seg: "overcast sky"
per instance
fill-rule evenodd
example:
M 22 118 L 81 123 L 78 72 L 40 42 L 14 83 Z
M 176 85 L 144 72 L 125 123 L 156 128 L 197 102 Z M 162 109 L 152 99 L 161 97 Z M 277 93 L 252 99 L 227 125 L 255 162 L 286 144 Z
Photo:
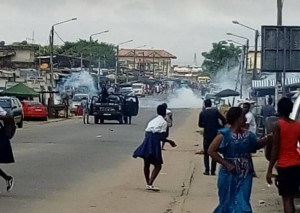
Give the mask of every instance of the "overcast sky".
M 232 24 L 232 20 L 237 20 L 244 24 L 260 29 L 260 25 L 271 25 L 276 24 L 276 0 L 0 0 L 1 4 L 0 40 L 4 40 L 7 44 L 17 41 L 21 41 L 31 37 L 34 30 L 35 43 L 47 44 L 51 25 L 76 16 L 79 20 L 55 27 L 57 32 L 64 41 L 75 41 L 80 38 L 88 39 L 90 34 L 109 29 L 109 33 L 94 38 L 101 41 L 115 44 L 132 39 L 135 41 L 122 47 L 133 48 L 146 44 L 148 48 L 165 49 L 179 58 L 174 63 L 193 63 L 193 54 L 197 53 L 199 64 L 202 60 L 201 52 L 209 50 L 212 42 L 227 39 L 226 32 L 236 33 L 254 40 L 254 32 Z M 284 0 L 283 25 L 300 25 L 299 13 L 300 5 L 300 0 Z M 63 43 L 55 36 L 55 45 Z

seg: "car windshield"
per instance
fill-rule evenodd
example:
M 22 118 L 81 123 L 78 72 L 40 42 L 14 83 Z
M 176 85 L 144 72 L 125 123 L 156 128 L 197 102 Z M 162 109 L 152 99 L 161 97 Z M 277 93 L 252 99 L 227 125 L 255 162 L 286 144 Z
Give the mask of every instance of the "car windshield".
M 86 95 L 77 95 L 75 96 L 74 97 L 72 100 L 77 102 L 82 101 L 84 97 L 88 98 L 87 97 Z
M 10 108 L 11 107 L 11 103 L 9 99 L 0 99 L 0 106 L 3 108 Z

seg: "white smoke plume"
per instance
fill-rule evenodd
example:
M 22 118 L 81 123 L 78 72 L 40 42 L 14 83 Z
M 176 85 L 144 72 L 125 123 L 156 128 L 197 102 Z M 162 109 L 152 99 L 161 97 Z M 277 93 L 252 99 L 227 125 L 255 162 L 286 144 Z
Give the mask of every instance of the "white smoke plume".
M 202 108 L 203 100 L 198 96 L 190 89 L 185 88 L 181 88 L 181 89 L 176 90 L 175 94 L 163 95 L 156 96 L 152 97 L 142 98 L 140 100 L 140 107 L 143 108 L 154 108 L 158 105 L 163 103 L 167 103 L 169 108 L 173 109 L 194 108 L 198 108 L 196 109 Z

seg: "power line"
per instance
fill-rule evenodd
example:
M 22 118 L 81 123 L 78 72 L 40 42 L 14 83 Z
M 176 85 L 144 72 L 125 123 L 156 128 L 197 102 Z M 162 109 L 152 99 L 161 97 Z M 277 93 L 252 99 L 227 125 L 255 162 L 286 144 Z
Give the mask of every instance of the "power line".
M 64 43 L 65 43 L 65 42 L 55 30 L 55 33 L 60 40 Z

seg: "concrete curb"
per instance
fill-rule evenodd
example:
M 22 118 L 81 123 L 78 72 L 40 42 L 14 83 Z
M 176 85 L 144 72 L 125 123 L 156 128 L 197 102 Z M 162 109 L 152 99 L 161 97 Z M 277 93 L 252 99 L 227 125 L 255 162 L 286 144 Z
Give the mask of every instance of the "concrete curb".
M 184 211 L 184 206 L 191 187 L 192 183 L 194 179 L 195 169 L 195 160 L 194 158 L 189 162 L 189 166 L 186 174 L 181 186 L 181 192 L 179 196 L 180 197 L 174 198 L 174 202 L 172 202 L 171 207 L 172 211 L 170 212 L 175 213 L 183 213 Z

